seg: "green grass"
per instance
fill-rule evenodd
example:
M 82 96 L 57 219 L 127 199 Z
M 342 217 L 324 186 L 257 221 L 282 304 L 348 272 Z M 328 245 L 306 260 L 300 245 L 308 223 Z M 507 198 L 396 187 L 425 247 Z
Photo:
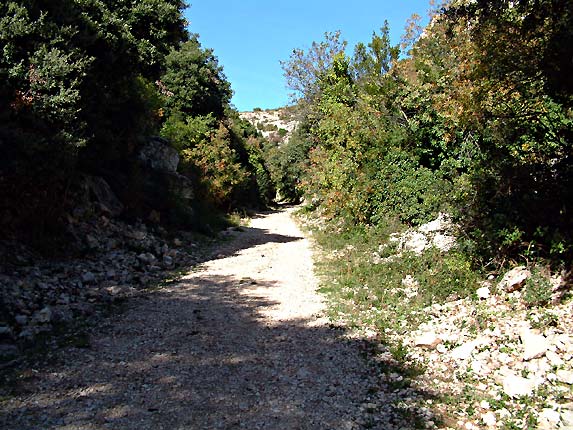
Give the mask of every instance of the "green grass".
M 386 374 L 395 373 L 401 375 L 404 379 L 388 382 L 389 387 L 396 391 L 409 387 L 416 387 L 418 378 L 425 373 L 424 364 L 409 358 L 410 351 L 408 346 L 402 343 L 403 336 L 415 330 L 427 319 L 427 307 L 436 303 L 442 304 L 455 299 L 474 296 L 481 276 L 473 270 L 469 260 L 460 252 L 453 250 L 446 254 L 434 249 L 428 250 L 421 255 L 405 253 L 398 258 L 395 243 L 390 241 L 390 234 L 406 228 L 394 223 L 376 227 L 328 225 L 313 229 L 313 236 L 318 246 L 316 268 L 321 284 L 321 290 L 327 297 L 329 314 L 334 324 L 343 323 L 346 327 L 360 329 L 368 328 L 376 331 L 378 341 L 392 354 L 393 360 L 388 361 L 372 360 L 380 372 Z M 402 281 L 408 274 L 419 283 L 416 296 L 406 290 Z M 407 417 L 409 411 L 402 411 L 397 403 L 395 411 Z M 436 416 L 434 420 L 439 426 L 444 417 Z M 443 403 L 441 396 L 434 399 L 439 403 Z M 421 398 L 419 406 L 423 406 Z
M 329 227 L 321 231 L 314 231 L 314 236 L 321 249 L 321 255 L 318 259 L 317 268 L 321 281 L 321 289 L 330 299 L 330 313 L 333 318 L 343 318 L 355 327 L 372 327 L 382 333 L 387 329 L 397 333 L 404 333 L 416 328 L 425 318 L 424 308 L 435 303 L 443 303 L 449 300 L 470 296 L 474 293 L 478 286 L 478 274 L 473 271 L 470 263 L 462 254 L 455 251 L 445 254 L 433 249 L 419 256 L 411 253 L 405 253 L 401 256 L 378 264 L 374 263 L 379 246 L 384 245 L 381 257 L 390 256 L 395 252 L 391 243 L 388 243 L 389 234 L 395 227 L 375 227 L 353 226 L 344 229 Z M 408 297 L 401 282 L 407 274 L 411 276 L 419 283 L 417 295 Z

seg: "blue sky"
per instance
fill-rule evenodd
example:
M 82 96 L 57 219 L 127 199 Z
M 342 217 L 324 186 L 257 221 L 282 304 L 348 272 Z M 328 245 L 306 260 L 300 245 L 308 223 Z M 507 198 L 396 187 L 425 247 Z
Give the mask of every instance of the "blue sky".
M 325 32 L 340 30 L 344 39 L 348 41 L 351 48 L 358 42 L 369 42 L 373 31 L 378 31 L 386 18 L 389 22 L 393 43 L 398 43 L 403 32 L 406 20 L 414 13 L 420 14 L 426 23 L 429 0 L 277 0 L 273 1 L 253 0 L 189 0 L 191 6 L 186 12 L 190 31 L 199 34 L 203 47 L 212 48 L 234 90 L 233 103 L 240 112 L 258 107 L 265 109 L 283 106 L 289 102 L 289 91 L 285 86 L 285 81 L 279 61 L 288 59 L 294 48 L 307 48 L 314 41 L 321 41 Z

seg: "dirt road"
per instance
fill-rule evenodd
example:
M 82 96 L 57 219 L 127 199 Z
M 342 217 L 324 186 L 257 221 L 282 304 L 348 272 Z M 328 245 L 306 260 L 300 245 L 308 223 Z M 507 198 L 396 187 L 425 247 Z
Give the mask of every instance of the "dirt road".
M 60 430 L 99 429 L 347 429 L 360 428 L 361 405 L 366 401 L 371 382 L 368 369 L 356 345 L 342 338 L 341 331 L 330 329 L 322 315 L 324 306 L 317 292 L 309 244 L 286 210 L 255 217 L 245 231 L 233 233 L 231 240 L 220 247 L 217 257 L 195 269 L 180 280 L 152 295 L 131 300 L 127 310 L 92 335 L 89 349 L 70 348 L 63 352 L 64 362 L 36 372 L 28 388 L 15 398 L 4 400 L 0 427 L 8 429 L 56 429 Z

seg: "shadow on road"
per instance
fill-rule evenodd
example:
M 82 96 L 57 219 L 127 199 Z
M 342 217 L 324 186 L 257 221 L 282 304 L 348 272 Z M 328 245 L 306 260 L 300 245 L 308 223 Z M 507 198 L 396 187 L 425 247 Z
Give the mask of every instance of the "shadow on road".
M 402 427 L 396 408 L 372 402 L 386 390 L 377 374 L 380 368 L 364 365 L 363 356 L 372 346 L 364 339 L 347 340 L 343 330 L 320 326 L 310 326 L 306 320 L 285 321 L 270 325 L 261 313 L 277 304 L 256 294 L 253 282 L 229 276 L 204 275 L 200 273 L 149 295 L 131 299 L 122 314 L 112 316 L 93 332 L 90 348 L 67 348 L 60 351 L 58 363 L 31 372 L 21 381 L 14 399 L 5 401 L 0 416 L 0 428 L 15 429 L 75 430 L 80 429 L 349 429 L 367 428 L 389 429 Z M 260 229 L 246 228 L 240 241 L 233 239 L 219 248 L 217 256 L 230 256 L 248 247 L 270 242 L 288 243 L 302 238 L 271 234 Z M 409 410 L 412 429 L 425 419 L 414 410 Z M 412 391 L 421 399 L 432 397 L 428 392 Z M 278 286 L 269 282 L 255 288 Z

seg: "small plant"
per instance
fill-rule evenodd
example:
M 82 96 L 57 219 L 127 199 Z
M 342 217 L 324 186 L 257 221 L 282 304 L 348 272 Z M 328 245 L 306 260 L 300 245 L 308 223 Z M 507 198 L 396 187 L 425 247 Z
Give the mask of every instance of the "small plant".
M 556 327 L 559 321 L 558 316 L 553 313 L 549 311 L 546 311 L 540 314 L 534 313 L 529 313 L 528 317 L 531 327 L 535 329 L 543 329 L 547 327 Z
M 549 279 L 538 270 L 534 270 L 531 277 L 527 281 L 522 298 L 526 305 L 526 306 L 531 307 L 543 306 L 547 304 L 551 301 L 552 293 L 552 287 Z

